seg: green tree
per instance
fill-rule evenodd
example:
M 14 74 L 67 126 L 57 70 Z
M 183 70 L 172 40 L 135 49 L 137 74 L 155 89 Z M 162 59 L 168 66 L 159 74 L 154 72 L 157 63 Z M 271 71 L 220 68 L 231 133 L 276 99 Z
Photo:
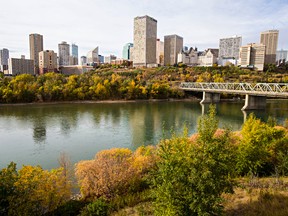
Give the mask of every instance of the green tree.
M 232 192 L 233 186 L 233 182 L 231 177 L 232 171 L 233 158 L 232 149 L 230 145 L 230 134 L 228 130 L 223 131 L 217 135 L 216 132 L 218 125 L 218 121 L 215 116 L 215 107 L 210 107 L 209 114 L 201 117 L 198 123 L 198 134 L 196 139 L 192 140 L 187 137 L 187 129 L 182 137 L 173 136 L 171 140 L 164 140 L 160 143 L 159 148 L 158 155 L 160 159 L 157 166 L 152 183 L 154 189 L 155 201 L 155 215 L 218 215 L 222 213 L 221 200 L 221 194 L 224 192 Z

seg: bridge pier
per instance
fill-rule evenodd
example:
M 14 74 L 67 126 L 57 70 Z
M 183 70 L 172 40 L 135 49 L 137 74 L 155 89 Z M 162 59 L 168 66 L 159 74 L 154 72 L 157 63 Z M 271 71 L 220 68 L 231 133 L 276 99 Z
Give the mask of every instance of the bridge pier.
M 245 100 L 245 104 L 241 110 L 250 110 L 265 109 L 266 107 L 266 97 L 264 96 L 254 96 L 246 94 Z
M 201 102 L 200 102 L 201 104 L 210 103 L 219 103 L 220 101 L 220 93 L 215 93 L 203 92 L 203 98 Z

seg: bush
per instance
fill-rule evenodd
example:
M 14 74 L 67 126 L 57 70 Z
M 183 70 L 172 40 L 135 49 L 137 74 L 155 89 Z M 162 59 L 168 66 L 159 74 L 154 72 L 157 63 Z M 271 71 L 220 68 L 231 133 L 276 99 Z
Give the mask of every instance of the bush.
M 80 214 L 80 216 L 107 216 L 109 211 L 109 206 L 105 201 L 101 199 L 97 199 L 95 202 L 91 203 L 84 207 Z
M 154 147 L 149 146 L 147 147 L 141 147 L 134 153 L 128 149 L 115 149 L 105 150 L 97 153 L 94 160 L 79 162 L 76 166 L 76 176 L 78 177 L 82 195 L 86 199 L 93 199 L 101 197 L 109 200 L 121 195 L 140 191 L 145 188 L 144 177 L 154 165 L 156 158 L 154 152 Z

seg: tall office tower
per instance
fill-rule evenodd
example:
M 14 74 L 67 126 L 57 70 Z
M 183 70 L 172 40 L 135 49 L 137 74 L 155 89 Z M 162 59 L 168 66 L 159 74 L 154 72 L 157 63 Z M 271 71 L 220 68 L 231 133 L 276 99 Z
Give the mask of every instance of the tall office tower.
M 70 65 L 78 65 L 78 46 L 76 44 L 72 43 L 71 48 L 71 52 L 72 54 L 70 60 Z
M 261 44 L 258 44 L 253 43 L 249 44 L 245 45 L 247 46 L 242 46 L 240 49 L 240 65 L 243 67 L 250 67 L 257 68 L 258 71 L 263 71 L 264 67 L 265 53 L 265 49 L 266 49 L 265 45 Z
M 70 61 L 70 45 L 66 42 L 63 41 L 62 43 L 58 44 L 59 60 L 59 66 L 65 66 L 69 65 Z
M 167 35 L 169 36 L 164 36 L 164 65 L 172 65 L 177 64 L 177 61 L 178 53 L 180 53 L 183 48 L 183 38 L 177 35 Z
M 159 65 L 164 65 L 164 42 L 162 41 L 159 40 L 161 39 L 157 39 L 156 46 L 156 63 Z
M 39 73 L 42 74 L 49 72 L 57 72 L 57 53 L 53 53 L 55 52 L 52 50 L 47 50 L 39 52 Z
M 99 47 L 96 47 L 96 48 L 92 50 L 87 53 L 87 63 L 90 64 L 99 63 L 99 56 L 98 58 L 99 54 Z
M 261 32 L 261 34 L 260 43 L 266 46 L 265 63 L 265 64 L 269 64 L 270 63 L 275 64 L 276 62 L 276 52 L 278 43 L 278 39 L 279 31 L 277 30 L 267 30 L 269 31 Z
M 122 58 L 126 60 L 131 60 L 130 50 L 133 46 L 133 43 L 127 43 L 123 48 L 122 54 Z
M 232 36 L 234 37 L 220 39 L 219 46 L 219 58 L 222 59 L 234 59 L 237 61 L 239 58 L 240 48 L 242 44 L 242 37 L 240 36 Z
M 34 73 L 37 74 L 38 74 L 39 66 L 39 52 L 43 51 L 43 36 L 35 33 L 36 34 L 31 34 L 29 35 L 30 49 L 30 59 L 33 60 L 34 60 Z
M 81 56 L 81 65 L 87 65 L 87 57 L 85 56 Z
M 0 51 L 0 71 L 2 71 L 3 73 L 3 71 L 8 69 L 8 64 L 9 54 L 9 50 L 4 48 L 1 50 Z
M 133 66 L 138 67 L 153 67 L 157 66 L 156 61 L 156 51 L 157 29 L 157 20 L 154 19 L 146 15 L 147 16 L 138 17 L 134 18 L 134 37 L 133 58 Z

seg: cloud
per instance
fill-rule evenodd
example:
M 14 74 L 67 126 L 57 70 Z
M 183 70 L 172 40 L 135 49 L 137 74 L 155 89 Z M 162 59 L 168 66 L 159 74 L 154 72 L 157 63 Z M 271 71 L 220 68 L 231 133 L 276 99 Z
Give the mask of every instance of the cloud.
M 3 1 L 0 10 L 1 29 L 5 29 L 5 34 L 1 34 L 0 41 L 0 47 L 10 47 L 18 50 L 17 56 L 23 53 L 27 55 L 29 51 L 28 34 L 36 32 L 44 35 L 44 43 L 45 49 L 53 49 L 58 52 L 58 45 L 61 41 L 74 42 L 79 45 L 79 55 L 85 55 L 91 49 L 99 45 L 101 55 L 115 54 L 121 57 L 122 48 L 125 43 L 133 41 L 133 20 L 135 16 L 149 15 L 158 20 L 158 37 L 163 40 L 164 35 L 177 34 L 184 37 L 184 43 L 204 49 L 210 47 L 218 47 L 219 39 L 235 35 L 242 35 L 244 43 L 259 41 L 261 31 L 275 28 L 280 30 L 279 44 L 284 48 L 288 48 L 287 40 L 288 16 L 288 0 L 275 0 L 271 1 L 265 0 L 207 0 L 203 1 L 181 0 L 137 0 L 66 0 L 51 0 L 47 1 L 31 0 L 21 1 L 15 0 Z

